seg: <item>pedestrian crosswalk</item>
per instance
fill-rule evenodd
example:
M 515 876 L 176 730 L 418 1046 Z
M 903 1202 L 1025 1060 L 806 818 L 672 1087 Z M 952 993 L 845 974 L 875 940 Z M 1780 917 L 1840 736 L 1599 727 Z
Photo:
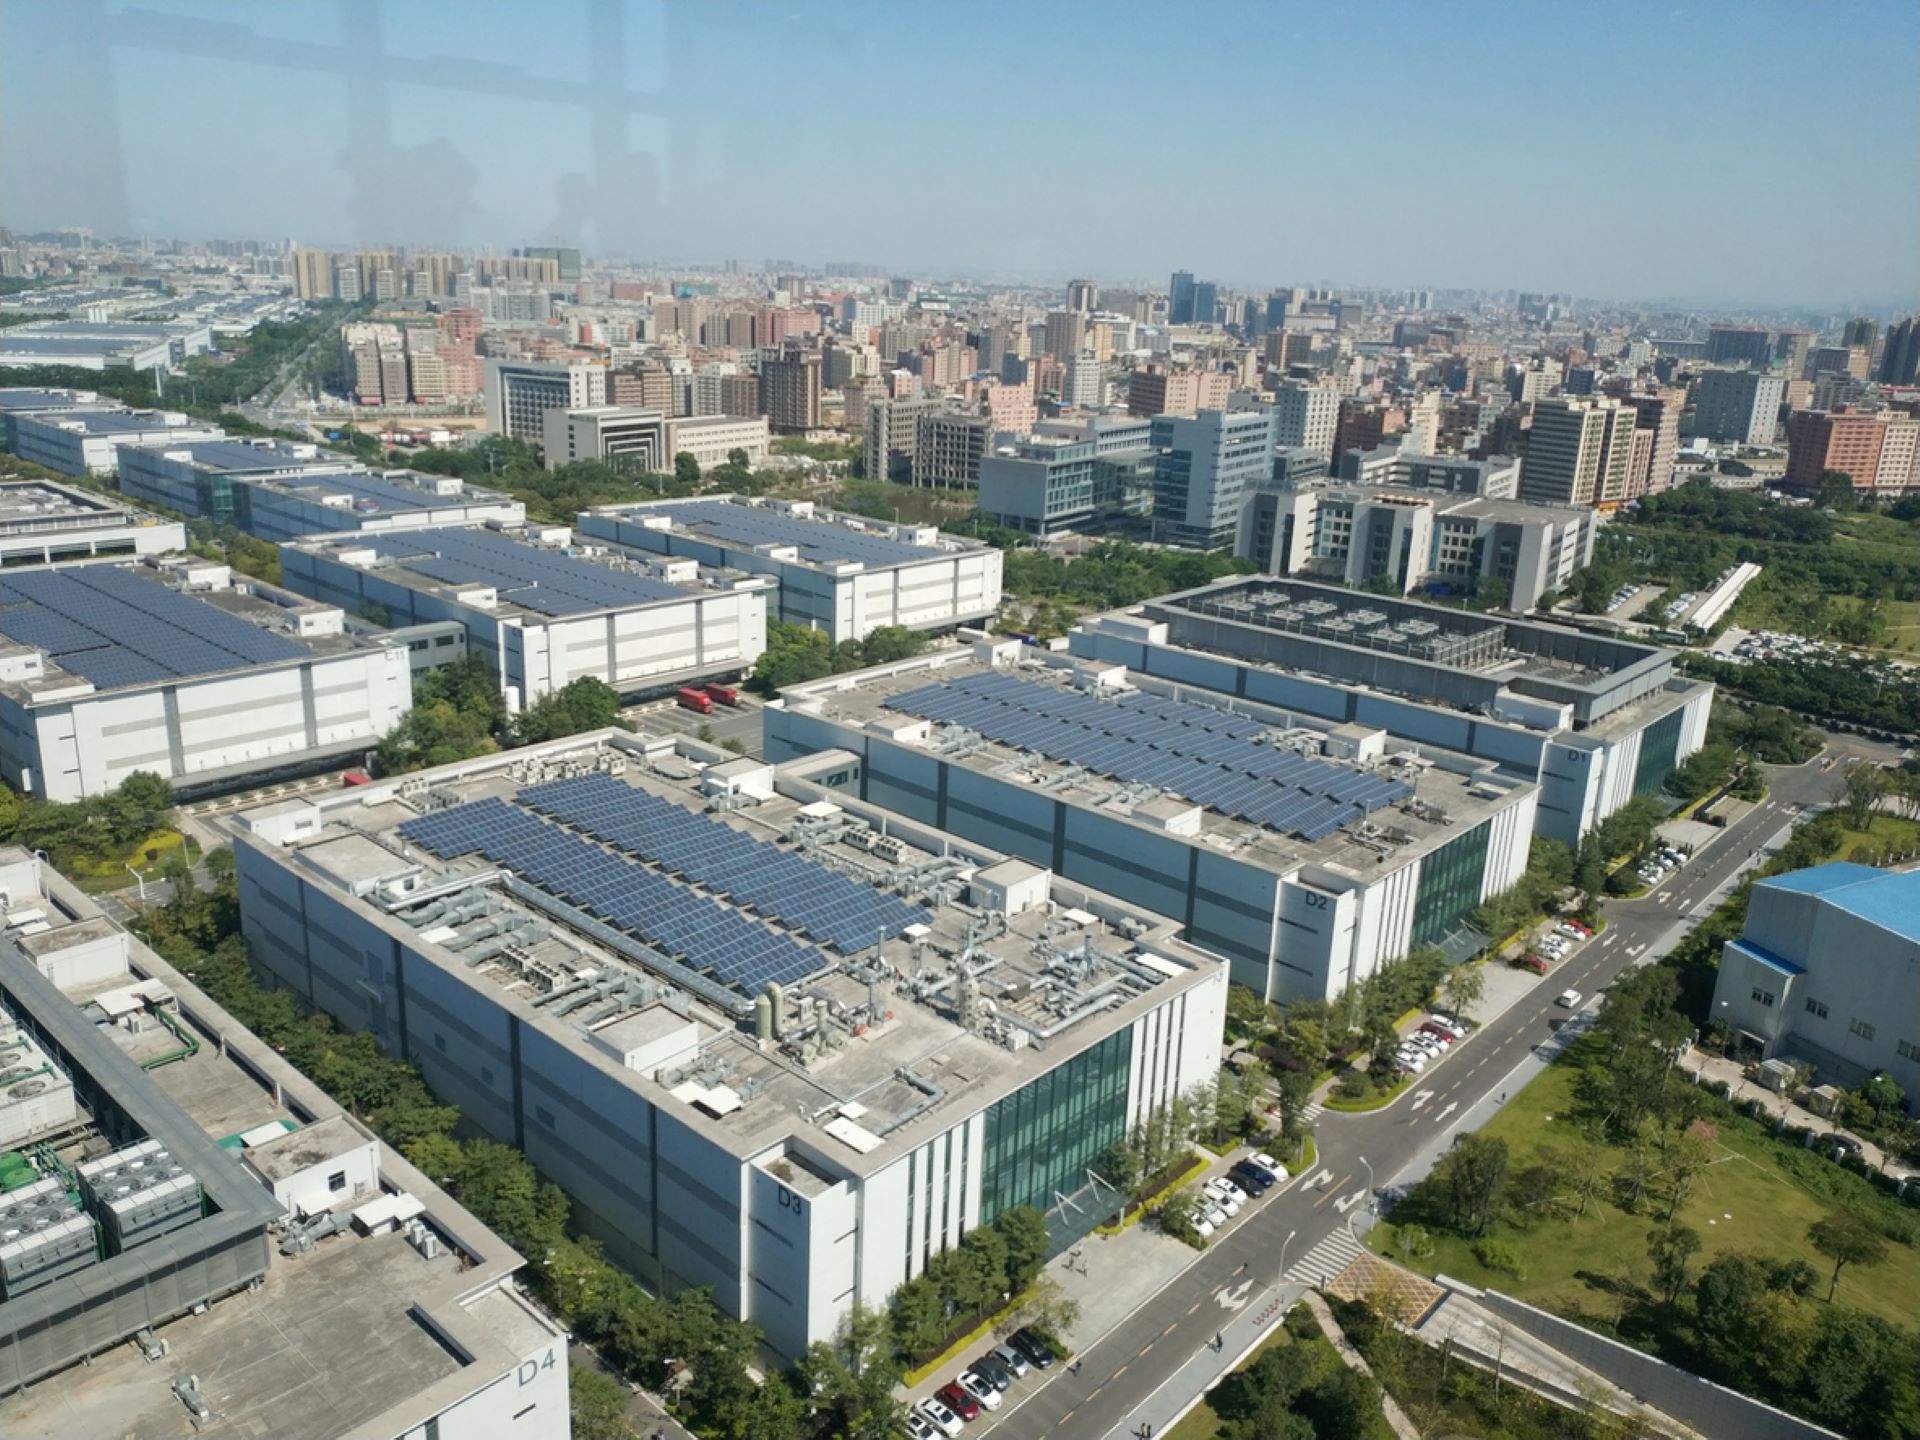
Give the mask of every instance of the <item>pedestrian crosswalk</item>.
M 1344 1223 L 1340 1224 L 1289 1268 L 1284 1278 L 1291 1282 L 1316 1285 L 1337 1275 L 1365 1251 Z
M 1324 1104 L 1316 1100 L 1310 1100 L 1302 1109 L 1301 1116 L 1303 1124 L 1307 1126 L 1313 1126 L 1325 1110 Z

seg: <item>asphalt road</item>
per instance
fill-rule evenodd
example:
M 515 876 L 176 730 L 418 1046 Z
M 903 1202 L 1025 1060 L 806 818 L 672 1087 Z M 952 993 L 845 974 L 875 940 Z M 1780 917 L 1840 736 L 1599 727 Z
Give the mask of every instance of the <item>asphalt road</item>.
M 1363 1209 L 1370 1175 L 1384 1188 L 1453 1130 L 1477 1102 L 1502 1091 L 1505 1078 L 1569 1016 L 1554 1000 L 1567 987 L 1591 997 L 1636 961 L 1664 953 L 1692 919 L 1688 913 L 1713 897 L 1807 806 L 1828 801 L 1838 783 L 1838 769 L 1822 772 L 1818 762 L 1770 773 L 1770 799 L 1723 832 L 1692 861 L 1642 900 L 1606 902 L 1607 929 L 1559 965 L 1519 1002 L 1459 1045 L 1392 1106 L 1365 1116 L 1323 1112 L 1316 1125 L 1319 1166 L 1336 1177 L 1329 1185 L 1306 1181 L 1251 1203 L 1252 1212 L 1221 1236 L 1147 1305 L 1083 1353 L 1079 1376 L 1057 1368 L 1043 1385 L 985 1429 L 1006 1437 L 1097 1436 L 1129 1429 L 1138 1407 L 1215 1337 L 1231 1314 L 1218 1297 L 1251 1277 L 1255 1284 L 1245 1303 L 1258 1307 L 1276 1286 L 1283 1239 L 1294 1231 L 1285 1259 L 1296 1271 L 1302 1257 Z

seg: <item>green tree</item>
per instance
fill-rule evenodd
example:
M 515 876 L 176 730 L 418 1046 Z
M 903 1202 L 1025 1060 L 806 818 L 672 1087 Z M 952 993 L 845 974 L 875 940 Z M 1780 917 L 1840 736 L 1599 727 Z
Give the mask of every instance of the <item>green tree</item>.
M 615 1378 L 598 1369 L 575 1364 L 569 1368 L 569 1383 L 573 1440 L 638 1440 L 638 1433 L 628 1419 L 630 1395 Z
M 933 1352 L 944 1339 L 946 1332 L 946 1311 L 939 1288 L 923 1273 L 897 1287 L 889 1299 L 888 1309 L 895 1337 L 901 1349 L 910 1359 L 917 1360 Z
M 1373 1378 L 1341 1364 L 1330 1366 L 1314 1385 L 1298 1398 L 1295 1408 L 1312 1423 L 1315 1434 L 1328 1440 L 1338 1437 L 1349 1437 L 1354 1440 L 1376 1433 L 1383 1400 L 1381 1388 Z
M 1820 1254 L 1834 1262 L 1830 1283 L 1828 1301 L 1833 1302 L 1842 1269 L 1849 1264 L 1871 1267 L 1883 1262 L 1887 1254 L 1887 1243 L 1883 1234 L 1868 1218 L 1853 1209 L 1833 1209 L 1809 1226 L 1808 1239 Z
M 1698 1233 L 1685 1225 L 1666 1225 L 1650 1230 L 1647 1242 L 1648 1255 L 1653 1265 L 1656 1280 L 1663 1290 L 1667 1304 L 1673 1304 L 1689 1280 L 1689 1269 L 1692 1258 L 1701 1249 L 1702 1241 Z
M 1133 1195 L 1142 1176 L 1142 1166 L 1139 1151 L 1125 1138 L 1112 1143 L 1095 1159 L 1093 1170 L 1123 1195 Z
M 1044 1214 L 1033 1206 L 1020 1205 L 1001 1211 L 991 1226 L 1005 1241 L 1004 1271 L 1006 1288 L 1017 1293 L 1032 1284 L 1045 1262 L 1052 1244 Z
M 856 1303 L 839 1325 L 832 1340 L 814 1343 L 797 1368 L 808 1390 L 833 1417 L 836 1434 L 856 1440 L 891 1440 L 901 1422 L 901 1406 L 892 1393 L 902 1373 L 887 1312 L 872 1311 Z
M 1858 496 L 1852 477 L 1846 472 L 1832 469 L 1823 469 L 1815 483 L 1815 504 L 1822 508 L 1847 512 L 1855 509 Z
M 674 459 L 674 478 L 680 485 L 690 489 L 698 487 L 701 480 L 701 468 L 695 456 L 688 452 L 677 453 Z
M 1478 965 L 1458 964 L 1449 969 L 1442 983 L 1441 995 L 1450 1015 L 1456 1018 L 1465 1010 L 1477 1004 L 1484 992 L 1484 974 Z
M 512 728 L 516 744 L 530 744 L 611 726 L 619 720 L 619 695 L 603 681 L 593 676 L 582 675 L 527 706 L 515 720 Z
M 1504 1188 L 1510 1161 L 1508 1146 L 1504 1140 L 1471 1132 L 1460 1135 L 1433 1171 L 1454 1228 L 1465 1235 L 1480 1236 L 1495 1213 Z

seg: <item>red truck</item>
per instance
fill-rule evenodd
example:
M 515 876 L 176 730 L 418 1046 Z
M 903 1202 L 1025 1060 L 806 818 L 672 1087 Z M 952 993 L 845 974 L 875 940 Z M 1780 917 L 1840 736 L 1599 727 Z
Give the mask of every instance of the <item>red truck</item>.
M 713 700 L 705 690 L 689 687 L 682 687 L 677 690 L 676 699 L 679 706 L 702 714 L 713 714 Z
M 348 788 L 362 786 L 371 783 L 371 777 L 363 770 L 350 770 L 342 773 L 341 780 L 343 786 Z
M 709 683 L 704 686 L 705 693 L 714 701 L 729 708 L 738 708 L 741 704 L 739 690 L 734 687 L 716 683 Z

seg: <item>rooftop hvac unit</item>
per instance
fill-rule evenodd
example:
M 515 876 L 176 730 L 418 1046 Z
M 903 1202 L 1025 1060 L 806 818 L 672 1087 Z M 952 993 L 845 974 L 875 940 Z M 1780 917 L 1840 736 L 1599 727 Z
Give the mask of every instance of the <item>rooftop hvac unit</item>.
M 0 1299 L 8 1300 L 95 1264 L 100 1256 L 93 1222 L 85 1215 L 71 1214 L 66 1218 L 46 1227 L 0 1243 Z
M 107 1201 L 99 1207 L 98 1212 L 111 1252 L 119 1253 L 190 1224 L 200 1217 L 202 1206 L 200 1185 L 192 1176 L 183 1172 L 162 1182 Z

